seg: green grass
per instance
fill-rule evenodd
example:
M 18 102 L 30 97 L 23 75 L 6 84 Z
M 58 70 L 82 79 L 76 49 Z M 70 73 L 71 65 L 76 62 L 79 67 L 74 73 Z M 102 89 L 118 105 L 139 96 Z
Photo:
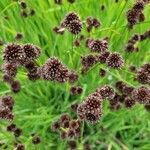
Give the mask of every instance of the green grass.
M 16 33 L 20 32 L 24 34 L 24 38 L 18 43 L 34 43 L 42 48 L 42 55 L 38 60 L 38 64 L 42 64 L 51 56 L 58 56 L 70 69 L 74 69 L 80 72 L 80 58 L 81 56 L 89 53 L 83 42 L 80 47 L 72 47 L 72 40 L 78 38 L 67 32 L 62 36 L 55 34 L 52 30 L 63 18 L 68 11 L 74 11 L 79 14 L 84 22 L 87 16 L 93 16 L 101 20 L 102 25 L 100 29 L 94 30 L 89 35 L 84 28 L 82 32 L 85 36 L 90 36 L 94 38 L 102 38 L 106 36 L 111 36 L 109 50 L 120 52 L 125 60 L 125 67 L 119 71 L 114 70 L 110 70 L 106 77 L 102 78 L 99 77 L 98 72 L 100 67 L 104 68 L 106 65 L 98 65 L 88 72 L 89 73 L 81 77 L 77 84 L 84 87 L 84 93 L 80 96 L 70 96 L 69 91 L 70 86 L 68 83 L 62 84 L 51 82 L 40 81 L 32 82 L 27 79 L 25 71 L 21 69 L 16 77 L 21 81 L 22 89 L 20 93 L 16 94 L 12 94 L 10 91 L 9 86 L 2 82 L 2 72 L 0 72 L 0 96 L 9 93 L 16 99 L 14 111 L 15 117 L 14 122 L 23 129 L 23 136 L 21 136 L 20 141 L 25 144 L 27 150 L 67 150 L 67 142 L 59 139 L 59 134 L 53 132 L 48 129 L 52 122 L 56 120 L 63 113 L 68 113 L 74 116 L 69 107 L 71 103 L 76 101 L 80 102 L 90 93 L 94 91 L 97 87 L 105 84 L 114 85 L 115 81 L 120 80 L 120 79 L 136 87 L 140 85 L 137 82 L 133 81 L 134 76 L 128 70 L 129 65 L 135 65 L 138 67 L 145 63 L 150 62 L 150 53 L 149 49 L 150 45 L 150 41 L 147 40 L 138 44 L 140 49 L 139 53 L 128 54 L 124 52 L 125 45 L 131 36 L 135 33 L 143 33 L 148 29 L 150 29 L 150 20 L 149 15 L 150 9 L 150 5 L 147 6 L 144 11 L 146 18 L 146 20 L 142 23 L 137 24 L 133 30 L 128 30 L 127 26 L 126 15 L 127 10 L 131 7 L 134 1 L 132 0 L 120 0 L 118 4 L 114 3 L 115 0 L 76 0 L 77 2 L 71 5 L 66 2 L 61 6 L 54 4 L 53 0 L 27 0 L 27 3 L 30 7 L 35 9 L 36 13 L 34 17 L 22 18 L 20 15 L 20 8 L 17 2 L 10 0 L 0 0 L 0 38 L 6 42 L 16 42 L 15 37 Z M 113 112 L 109 110 L 107 102 L 104 102 L 104 106 L 103 115 L 100 121 L 95 125 L 85 124 L 85 127 L 83 139 L 78 141 L 79 143 L 79 147 L 82 148 L 84 141 L 88 140 L 92 146 L 92 149 L 97 150 L 107 149 L 110 150 L 150 150 L 150 114 L 146 111 L 142 105 L 137 105 L 130 110 L 123 108 L 119 111 Z M 5 121 L 0 121 L 0 141 L 6 142 L 8 146 L 7 150 L 12 150 L 15 139 L 11 133 L 6 132 L 6 125 L 9 123 Z M 31 133 L 38 133 L 41 137 L 42 142 L 36 146 L 31 143 Z M 3 48 L 1 45 L 0 50 L 0 65 L 2 65 L 2 54 Z M 106 6 L 104 11 L 99 10 L 102 3 Z M 8 20 L 3 18 L 8 15 Z M 101 130 L 102 126 L 106 131 Z M 112 76 L 112 80 L 107 79 Z

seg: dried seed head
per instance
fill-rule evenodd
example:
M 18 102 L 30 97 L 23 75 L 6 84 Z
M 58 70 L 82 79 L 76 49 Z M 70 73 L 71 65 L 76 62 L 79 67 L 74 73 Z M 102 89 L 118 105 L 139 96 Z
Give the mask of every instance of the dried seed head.
M 144 84 L 150 84 L 150 73 L 144 72 L 139 71 L 137 74 L 136 79 L 137 79 L 139 83 Z
M 101 95 L 103 99 L 113 99 L 115 96 L 115 92 L 113 88 L 107 85 L 106 85 L 102 87 L 97 89 L 97 92 Z
M 108 67 L 113 68 L 114 68 L 118 69 L 122 67 L 124 62 L 122 56 L 118 53 L 113 53 L 109 55 L 106 61 L 106 62 L 108 66 Z
M 150 102 L 150 89 L 146 87 L 142 87 L 144 86 L 137 88 L 139 89 L 134 89 L 132 93 L 132 99 L 142 104 L 149 104 Z
M 0 119 L 13 120 L 13 116 L 12 112 L 9 108 L 5 107 L 4 107 L 0 109 Z
M 3 58 L 5 62 L 14 63 L 15 64 L 19 64 L 19 66 L 23 59 L 24 61 L 25 58 L 25 54 L 21 46 L 17 44 L 13 43 L 12 44 L 8 44 L 5 48 L 4 50 L 4 54 Z

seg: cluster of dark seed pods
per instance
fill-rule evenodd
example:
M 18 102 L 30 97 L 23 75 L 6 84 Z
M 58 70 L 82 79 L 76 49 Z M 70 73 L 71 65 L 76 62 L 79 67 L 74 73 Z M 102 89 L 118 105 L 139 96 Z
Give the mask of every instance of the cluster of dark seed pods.
M 60 138 L 63 139 L 68 139 L 66 140 L 74 139 L 80 137 L 81 131 L 81 122 L 78 120 L 72 119 L 68 114 L 65 114 L 61 115 L 60 119 L 56 120 L 58 121 L 53 122 L 52 126 L 51 127 L 52 131 L 55 131 L 60 133 Z
M 35 10 L 30 8 L 29 7 L 25 1 L 23 0 L 21 0 L 19 3 L 21 11 L 21 13 L 20 13 L 22 17 L 27 18 L 29 16 L 34 16 L 35 14 Z
M 12 91 L 16 93 L 20 91 L 21 87 L 20 82 L 16 80 L 15 81 L 15 76 L 16 78 L 18 68 L 23 66 L 24 67 L 26 68 L 28 72 L 28 76 L 30 80 L 34 80 L 38 78 L 39 78 L 39 76 L 37 72 L 37 68 L 38 68 L 34 62 L 40 55 L 41 51 L 39 47 L 36 46 L 31 44 L 27 44 L 21 45 L 14 43 L 9 43 L 11 44 L 7 44 L 4 49 L 3 56 L 4 61 L 3 68 L 4 73 L 3 78 L 4 82 L 8 83 L 11 87 Z
M 67 14 L 60 24 L 60 26 L 56 27 L 53 29 L 56 33 L 61 34 L 63 34 L 65 29 L 66 29 L 71 33 L 74 35 L 77 35 L 81 32 L 82 28 L 82 22 L 79 16 L 79 15 L 74 12 L 71 12 Z
M 133 26 L 139 22 L 143 22 L 145 19 L 144 13 L 143 13 L 145 5 L 149 2 L 148 1 L 140 0 L 138 0 L 134 5 L 132 8 L 133 9 L 131 9 L 127 12 L 127 16 L 128 26 L 131 30 L 133 27 Z
M 150 30 L 147 31 L 143 34 L 137 34 L 133 35 L 129 41 L 128 42 L 125 48 L 125 51 L 128 52 L 138 52 L 139 50 L 139 49 L 136 45 L 139 43 L 137 42 L 141 42 L 147 39 L 150 39 Z
M 13 120 L 14 116 L 13 114 L 14 100 L 11 96 L 2 96 L 4 97 L 0 97 L 0 121 L 1 119 L 4 120 L 11 120 L 9 121 Z

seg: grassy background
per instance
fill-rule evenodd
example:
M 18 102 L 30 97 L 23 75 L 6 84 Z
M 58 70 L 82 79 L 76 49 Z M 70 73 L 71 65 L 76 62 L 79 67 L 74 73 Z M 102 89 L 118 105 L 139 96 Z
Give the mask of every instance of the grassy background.
M 29 7 L 33 8 L 36 12 L 35 16 L 26 18 L 22 18 L 20 15 L 20 8 L 17 2 L 9 0 L 0 0 L 0 38 L 6 42 L 16 42 L 15 37 L 16 33 L 20 32 L 24 34 L 24 38 L 18 43 L 32 43 L 36 44 L 42 48 L 42 54 L 38 61 L 39 64 L 43 64 L 48 57 L 53 56 L 58 56 L 70 69 L 74 69 L 80 72 L 80 58 L 81 56 L 89 53 L 89 50 L 85 47 L 83 42 L 80 47 L 72 48 L 72 40 L 78 37 L 73 37 L 70 33 L 66 32 L 63 36 L 56 34 L 52 31 L 53 27 L 57 26 L 66 13 L 70 11 L 74 11 L 80 14 L 82 20 L 85 21 L 87 16 L 93 16 L 101 20 L 102 25 L 100 29 L 92 31 L 89 35 L 84 28 L 82 32 L 84 35 L 96 38 L 102 38 L 106 36 L 110 36 L 110 51 L 116 51 L 122 54 L 126 63 L 124 68 L 120 71 L 110 70 L 110 71 L 105 78 L 100 78 L 98 72 L 100 67 L 105 68 L 105 65 L 100 65 L 92 69 L 87 75 L 81 76 L 77 84 L 84 87 L 84 93 L 80 96 L 71 96 L 69 93 L 70 84 L 60 84 L 52 82 L 38 81 L 34 82 L 28 81 L 24 69 L 19 70 L 17 77 L 21 82 L 22 86 L 21 92 L 15 95 L 11 93 L 14 97 L 16 101 L 14 110 L 15 116 L 14 122 L 23 129 L 23 135 L 20 139 L 25 145 L 27 150 L 66 150 L 67 146 L 66 141 L 60 140 L 59 135 L 48 130 L 48 128 L 52 121 L 56 120 L 62 113 L 70 113 L 75 116 L 69 108 L 71 103 L 77 101 L 82 101 L 84 97 L 95 90 L 99 86 L 106 84 L 114 85 L 115 81 L 119 80 L 123 80 L 131 85 L 138 86 L 137 82 L 133 81 L 134 76 L 129 72 L 128 67 L 133 64 L 138 67 L 143 64 L 150 61 L 150 53 L 149 49 L 150 45 L 150 41 L 147 40 L 138 44 L 140 49 L 139 53 L 127 54 L 124 51 L 125 44 L 134 33 L 144 33 L 150 26 L 149 11 L 150 13 L 150 6 L 148 6 L 144 9 L 146 18 L 145 22 L 137 24 L 133 30 L 127 30 L 126 13 L 131 6 L 132 8 L 133 0 L 121 0 L 117 3 L 113 0 L 78 0 L 72 5 L 71 5 L 65 1 L 61 6 L 54 4 L 53 0 L 26 0 Z M 78 142 L 81 148 L 85 140 L 88 140 L 94 150 L 108 149 L 111 150 L 133 150 L 150 150 L 150 114 L 144 109 L 142 105 L 137 105 L 130 110 L 123 108 L 116 112 L 112 112 L 107 107 L 108 105 L 106 101 L 104 104 L 104 113 L 98 124 L 95 125 L 85 124 L 85 132 L 83 140 Z M 13 150 L 14 136 L 7 132 L 5 127 L 8 123 L 4 121 L 0 121 L 0 141 L 6 142 L 8 145 L 8 150 Z M 35 146 L 31 144 L 31 133 L 36 133 L 40 135 L 42 140 L 41 144 Z M 0 73 L 0 96 L 10 92 L 9 87 L 1 81 L 2 73 Z M 2 65 L 2 55 L 3 47 L 0 47 L 0 65 Z M 105 10 L 103 11 L 99 8 L 103 3 L 105 6 Z M 107 130 L 103 132 L 102 127 Z M 8 19 L 4 18 L 8 15 Z

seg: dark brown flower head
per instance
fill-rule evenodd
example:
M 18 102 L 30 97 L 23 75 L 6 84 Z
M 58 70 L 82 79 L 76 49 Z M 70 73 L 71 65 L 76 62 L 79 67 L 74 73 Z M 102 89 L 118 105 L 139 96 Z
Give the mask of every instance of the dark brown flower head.
M 9 124 L 11 125 L 7 126 L 7 131 L 12 132 L 14 132 L 16 128 L 16 125 L 14 124 Z
M 77 35 L 78 34 L 81 32 L 82 28 L 82 22 L 78 20 L 74 20 L 70 22 L 68 26 L 67 24 L 67 30 L 73 34 Z
M 135 101 L 129 97 L 126 97 L 124 101 L 124 104 L 126 108 L 130 108 L 134 106 L 135 105 Z
M 69 82 L 71 83 L 75 83 L 78 79 L 78 74 L 76 72 L 72 71 L 70 71 L 68 77 Z
M 7 108 L 12 109 L 14 105 L 14 99 L 10 96 L 6 96 L 2 97 L 2 102 L 4 107 L 9 107 Z
M 0 109 L 0 119 L 13 120 L 13 116 L 12 112 L 9 108 L 5 107 L 4 107 Z
M 125 51 L 128 52 L 134 52 L 135 50 L 135 48 L 133 44 L 132 43 L 128 43 L 125 48 Z
M 22 61 L 23 60 L 25 59 L 25 54 L 21 46 L 17 44 L 13 43 L 12 44 L 8 44 L 5 48 L 4 50 L 4 54 L 3 58 L 5 62 L 13 63 L 16 64 L 20 64 Z
M 67 121 L 67 120 L 63 122 L 62 121 L 61 126 L 64 128 L 69 128 L 69 125 L 70 121 Z
M 18 81 L 13 81 L 11 84 L 11 90 L 15 93 L 16 93 L 20 92 L 21 88 L 20 82 Z
M 71 103 L 71 108 L 73 112 L 77 112 L 77 109 L 79 105 L 78 103 L 73 103 L 72 105 Z
M 25 1 L 21 1 L 20 4 L 20 5 L 22 9 L 26 9 L 27 7 L 27 5 Z
M 72 120 L 71 119 L 69 115 L 67 114 L 63 114 L 62 116 L 61 114 L 60 121 L 62 123 L 68 121 Z
M 94 55 L 90 54 L 89 55 L 82 57 L 81 58 L 81 63 L 83 67 L 88 68 L 92 67 L 96 62 L 96 57 Z
M 139 22 L 144 22 L 145 21 L 145 17 L 144 13 L 140 13 L 139 18 Z
M 136 66 L 132 65 L 130 67 L 129 65 L 129 70 L 134 73 L 138 72 L 137 71 L 137 70 Z
M 144 8 L 144 2 L 142 1 L 138 1 L 138 3 L 137 1 L 133 7 L 133 9 L 137 10 L 138 11 L 142 11 Z
M 123 90 L 126 85 L 123 81 L 117 81 L 115 85 L 115 86 L 119 92 L 120 90 L 121 94 Z
M 142 71 L 138 71 L 140 72 L 137 72 L 137 74 L 136 78 L 139 83 L 144 84 L 150 84 L 150 73 Z
M 68 145 L 70 150 L 76 150 L 77 148 L 77 144 L 75 140 L 70 140 L 69 142 L 68 140 Z
M 91 40 L 88 45 L 88 46 L 91 51 L 92 52 L 103 53 L 107 51 L 108 49 L 108 41 L 106 40 Z
M 23 44 L 23 49 L 26 55 L 26 59 L 27 61 L 31 61 L 39 57 L 41 53 L 41 52 L 40 48 L 34 45 L 30 44 L 25 44 L 24 46 Z
M 79 47 L 80 45 L 80 40 L 78 39 L 77 38 L 74 42 L 74 46 Z
M 51 57 L 53 58 L 49 58 L 46 62 L 41 68 L 41 77 L 46 80 L 56 81 L 62 83 L 67 81 L 68 79 L 68 77 L 69 71 L 67 67 L 63 65 L 59 59 L 55 57 Z
M 122 94 L 127 95 L 131 95 L 131 94 L 134 89 L 134 88 L 127 85 L 124 85 L 122 89 L 121 90 Z
M 79 124 L 77 120 L 71 120 L 69 123 L 69 128 L 75 130 L 78 128 L 79 128 Z
M 95 92 L 91 94 L 85 99 L 85 101 L 80 104 L 77 109 L 77 114 L 80 119 L 83 120 L 87 121 L 94 124 L 95 123 L 98 121 L 102 114 L 102 98 L 100 94 L 96 92 Z
M 52 131 L 58 131 L 60 128 L 60 122 L 58 121 L 54 121 L 56 122 L 53 122 L 51 127 Z
M 18 137 L 22 135 L 22 129 L 18 128 L 17 127 L 14 131 L 15 138 L 16 137 Z
M 23 38 L 23 34 L 21 33 L 17 33 L 15 37 L 16 40 L 21 40 Z
M 150 73 L 150 63 L 145 63 L 147 64 L 142 65 L 140 69 L 140 71 Z
M 67 14 L 65 18 L 61 24 L 61 27 L 68 27 L 69 24 L 73 21 L 80 21 L 80 19 L 78 15 L 74 12 L 71 12 Z
M 17 73 L 17 66 L 15 64 L 11 63 L 5 63 L 3 66 L 4 73 L 8 75 L 8 76 L 15 77 Z
M 106 51 L 108 52 L 105 52 L 101 54 L 96 56 L 97 58 L 97 62 L 102 63 L 106 63 L 106 61 L 108 57 L 110 54 L 110 52 Z
M 10 84 L 13 82 L 13 78 L 10 76 L 6 74 L 4 74 L 3 77 L 3 81 Z
M 32 143 L 36 145 L 40 143 L 41 142 L 41 138 L 37 135 L 35 135 L 34 137 L 33 135 L 32 142 Z
M 114 111 L 119 110 L 122 106 L 120 102 L 115 103 L 117 104 L 111 104 L 110 102 L 110 109 Z
M 74 86 L 70 88 L 71 95 L 72 94 L 74 95 L 81 94 L 83 90 L 82 87 L 78 86 Z
M 102 97 L 104 99 L 113 99 L 115 95 L 115 92 L 113 88 L 107 85 L 104 86 L 99 88 L 98 87 L 97 91 Z
M 99 72 L 100 77 L 104 77 L 106 74 L 106 70 L 102 69 L 100 69 Z
M 66 139 L 67 137 L 67 132 L 63 131 L 61 131 L 60 134 L 60 138 L 62 139 Z
M 124 62 L 122 56 L 118 53 L 113 53 L 109 55 L 106 61 L 106 62 L 108 66 L 108 67 L 113 68 L 114 68 L 118 69 L 122 67 Z
M 69 129 L 67 132 L 67 137 L 70 138 L 74 138 L 75 136 L 75 131 L 73 129 Z
M 150 89 L 146 87 L 142 86 L 142 87 L 137 88 L 139 89 L 134 89 L 132 93 L 132 99 L 142 104 L 149 104 L 150 102 Z
M 25 150 L 25 146 L 22 144 L 17 144 L 16 149 L 17 150 Z

